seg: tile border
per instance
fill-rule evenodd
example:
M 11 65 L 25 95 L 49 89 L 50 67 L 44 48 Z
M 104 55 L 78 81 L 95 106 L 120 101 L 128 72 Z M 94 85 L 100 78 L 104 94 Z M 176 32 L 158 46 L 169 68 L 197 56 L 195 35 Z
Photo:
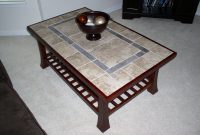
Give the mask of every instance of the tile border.
M 132 62 L 142 56 L 146 53 L 150 51 L 143 47 L 124 36 L 118 33 L 111 29 L 112 28 L 107 27 L 106 30 L 120 39 L 135 47 L 140 50 L 140 51 L 132 55 L 128 58 L 122 61 L 111 67 L 109 67 L 96 58 L 88 52 L 78 44 L 76 43 L 72 40 L 66 35 L 55 28 L 57 26 L 61 24 L 72 20 L 76 18 L 74 17 L 72 17 L 68 19 L 57 23 L 49 26 L 48 28 L 55 33 L 61 38 L 68 43 L 72 45 L 72 47 L 82 54 L 86 57 L 103 70 L 109 74 L 111 74 Z

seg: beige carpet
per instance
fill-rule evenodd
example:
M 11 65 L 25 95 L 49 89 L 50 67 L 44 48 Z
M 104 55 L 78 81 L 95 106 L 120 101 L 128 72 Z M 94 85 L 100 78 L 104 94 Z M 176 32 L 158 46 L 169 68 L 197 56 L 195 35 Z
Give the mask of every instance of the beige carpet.
M 178 52 L 178 54 L 176 58 L 160 70 L 158 81 L 159 92 L 153 96 L 146 91 L 119 110 L 110 117 L 110 122 L 111 128 L 104 133 L 106 135 L 190 135 L 200 135 L 200 91 L 199 87 L 200 73 L 200 17 L 196 17 L 193 24 L 185 24 L 172 20 L 164 19 L 142 18 L 131 20 L 121 20 L 121 9 L 112 13 L 111 14 L 112 18 L 133 29 Z M 18 36 L 16 37 L 0 37 L 0 58 L 7 69 L 15 88 L 33 113 L 44 130 L 50 135 L 101 135 L 102 133 L 96 128 L 97 116 L 50 68 L 42 70 L 39 65 L 39 54 L 36 42 L 31 36 Z

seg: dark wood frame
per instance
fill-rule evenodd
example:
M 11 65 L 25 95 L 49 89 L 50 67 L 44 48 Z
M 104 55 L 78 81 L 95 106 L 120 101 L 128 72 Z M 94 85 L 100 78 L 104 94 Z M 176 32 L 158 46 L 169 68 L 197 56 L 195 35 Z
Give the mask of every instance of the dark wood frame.
M 49 45 L 38 35 L 33 31 L 29 25 L 27 28 L 31 35 L 35 37 L 38 42 L 38 45 L 40 53 L 41 63 L 40 65 L 43 69 L 49 66 L 74 90 L 81 98 L 98 116 L 97 127 L 103 132 L 110 128 L 109 119 L 109 115 L 110 115 L 117 110 L 127 103 L 146 89 L 152 94 L 155 94 L 158 90 L 157 86 L 157 82 L 158 72 L 161 67 L 176 57 L 177 53 L 169 49 L 169 50 L 173 52 L 170 56 L 160 62 L 130 82 L 125 85 L 109 96 L 104 95 L 101 91 L 86 78 L 78 71 Z M 121 102 L 116 103 L 116 99 Z M 110 103 L 113 107 L 108 107 Z M 126 98 L 123 98 L 122 95 L 125 95 Z M 93 101 L 88 99 L 92 97 Z M 148 37 L 139 34 L 142 36 L 146 38 Z M 134 31 L 126 27 L 128 29 L 134 32 Z M 157 41 L 156 43 L 160 45 Z M 76 83 L 78 85 L 73 85 Z M 82 93 L 87 93 L 86 95 Z M 124 26 L 118 23 L 119 25 Z M 154 41 L 148 38 L 149 40 Z M 161 45 L 162 47 L 167 48 Z M 135 33 L 140 34 L 138 32 Z M 82 89 L 78 88 L 82 87 Z

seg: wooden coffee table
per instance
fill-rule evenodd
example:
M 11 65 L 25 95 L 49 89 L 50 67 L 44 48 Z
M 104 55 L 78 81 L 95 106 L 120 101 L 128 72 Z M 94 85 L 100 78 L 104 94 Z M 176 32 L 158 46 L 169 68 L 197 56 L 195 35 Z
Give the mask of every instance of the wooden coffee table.
M 41 58 L 41 66 L 43 69 L 49 66 L 65 81 L 98 116 L 97 127 L 103 132 L 107 130 L 110 127 L 109 122 L 109 116 L 125 104 L 145 90 L 146 90 L 152 94 L 154 94 L 158 91 L 157 86 L 157 82 L 158 72 L 160 68 L 171 60 L 176 57 L 176 52 L 175 52 L 144 36 L 110 19 L 107 29 L 102 34 L 102 38 L 97 41 L 89 41 L 85 38 L 85 34 L 81 32 L 75 22 L 75 18 L 78 14 L 90 10 L 87 8 L 83 8 L 31 25 L 27 27 L 29 32 L 37 39 Z

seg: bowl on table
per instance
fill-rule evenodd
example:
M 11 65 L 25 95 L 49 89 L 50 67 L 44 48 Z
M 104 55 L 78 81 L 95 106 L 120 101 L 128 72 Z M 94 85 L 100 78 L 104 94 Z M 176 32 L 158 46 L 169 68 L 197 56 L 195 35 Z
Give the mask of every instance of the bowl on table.
M 100 33 L 104 31 L 106 28 L 110 18 L 110 16 L 106 13 L 99 11 L 88 11 L 90 12 L 85 12 L 78 15 L 77 14 L 76 21 L 76 22 L 79 28 L 82 32 L 86 33 L 86 37 L 87 39 L 92 41 L 99 40 L 101 38 L 101 34 Z

